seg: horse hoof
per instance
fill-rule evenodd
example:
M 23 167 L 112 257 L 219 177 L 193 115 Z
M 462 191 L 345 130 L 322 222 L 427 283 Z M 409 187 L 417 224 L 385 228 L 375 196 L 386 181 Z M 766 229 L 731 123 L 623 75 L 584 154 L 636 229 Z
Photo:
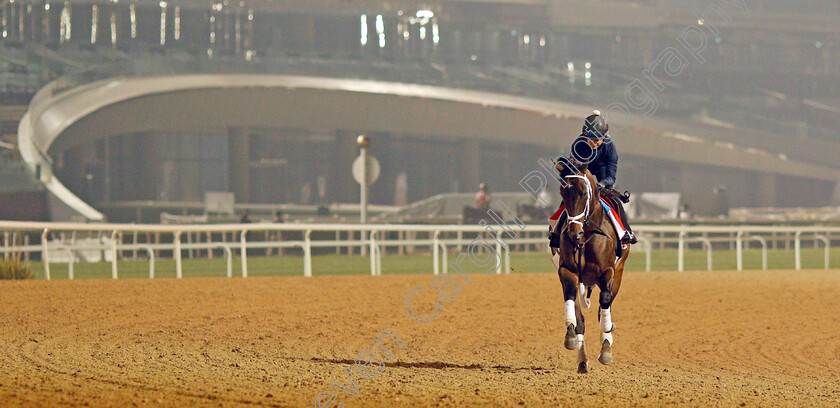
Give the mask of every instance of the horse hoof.
M 580 344 L 577 337 L 575 330 L 575 326 L 573 324 L 569 324 L 566 335 L 564 343 L 565 348 L 569 350 L 574 350 L 578 348 Z
M 580 362 L 578 366 L 578 373 L 580 374 L 584 374 L 588 373 L 588 366 L 586 362 Z
M 605 365 L 608 365 L 612 363 L 613 359 L 610 353 L 603 353 L 598 357 L 599 362 Z
M 610 365 L 613 361 L 611 351 L 611 347 L 609 341 L 605 340 L 603 341 L 601 352 L 598 358 L 599 362 L 605 365 Z

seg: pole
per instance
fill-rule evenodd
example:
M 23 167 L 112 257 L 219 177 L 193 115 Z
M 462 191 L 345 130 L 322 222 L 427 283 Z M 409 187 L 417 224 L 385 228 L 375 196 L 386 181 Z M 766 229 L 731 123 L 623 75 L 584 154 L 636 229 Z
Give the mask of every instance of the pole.
M 174 232 L 174 253 L 176 268 L 176 278 L 181 279 L 182 277 L 182 268 L 181 245 L 181 231 Z
M 360 224 L 364 225 L 367 224 L 368 189 L 368 173 L 367 150 L 370 144 L 370 140 L 364 135 L 359 135 L 357 139 L 357 144 L 360 148 L 360 157 L 362 164 L 362 170 L 360 179 Z M 367 238 L 367 235 L 365 231 L 360 231 L 360 240 L 364 242 Z M 366 247 L 361 244 L 360 251 L 360 255 L 366 255 Z
M 361 147 L 361 157 L 363 165 L 362 179 L 361 186 L 361 201 L 360 216 L 362 225 L 367 223 L 368 190 L 367 173 L 368 173 L 367 164 L 367 147 Z
M 42 261 L 44 265 L 45 276 L 46 280 L 50 280 L 51 276 L 50 274 L 49 255 L 48 241 L 49 235 L 49 231 L 46 227 L 42 233 L 41 237 L 42 251 Z

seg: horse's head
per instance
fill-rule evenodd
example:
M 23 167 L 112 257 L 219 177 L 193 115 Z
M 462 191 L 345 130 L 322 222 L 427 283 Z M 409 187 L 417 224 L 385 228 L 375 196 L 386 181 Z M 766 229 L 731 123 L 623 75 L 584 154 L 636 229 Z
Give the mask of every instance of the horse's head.
M 597 202 L 597 182 L 588 170 L 586 164 L 580 164 L 567 160 L 560 160 L 556 167 L 560 173 L 561 193 L 568 218 L 567 222 L 566 233 L 572 242 L 579 246 L 583 246 L 585 242 L 584 228 Z

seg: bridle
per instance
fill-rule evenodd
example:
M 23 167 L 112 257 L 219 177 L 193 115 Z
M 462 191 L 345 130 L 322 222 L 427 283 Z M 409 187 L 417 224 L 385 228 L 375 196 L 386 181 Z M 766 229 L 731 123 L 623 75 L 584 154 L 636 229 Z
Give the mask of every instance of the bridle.
M 584 210 L 579 214 L 575 216 L 568 214 L 568 222 L 577 224 L 581 226 L 581 229 L 585 227 L 584 223 L 588 222 L 591 210 L 590 205 L 591 200 L 593 193 L 592 187 L 589 178 L 584 175 L 578 174 L 574 174 L 565 176 L 566 179 L 575 178 L 579 178 L 584 180 L 586 188 L 586 198 Z

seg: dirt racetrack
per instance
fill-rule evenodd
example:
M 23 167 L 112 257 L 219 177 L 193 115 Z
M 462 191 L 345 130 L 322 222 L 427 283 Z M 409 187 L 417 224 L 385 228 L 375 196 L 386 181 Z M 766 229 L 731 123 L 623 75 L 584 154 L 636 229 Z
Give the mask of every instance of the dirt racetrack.
M 587 341 L 593 365 L 589 375 L 576 374 L 574 352 L 563 349 L 561 288 L 555 274 L 476 275 L 452 303 L 444 304 L 437 319 L 424 325 L 408 318 L 403 307 L 404 296 L 416 285 L 430 285 L 433 275 L 290 278 L 37 281 L 0 283 L 0 406 L 316 406 L 315 399 L 323 391 L 333 391 L 345 406 L 749 406 L 840 406 L 840 271 L 628 273 L 612 312 L 616 325 L 613 366 L 603 366 L 596 362 L 598 337 L 595 307 L 587 311 Z M 329 386 L 333 382 L 348 384 L 346 369 L 360 352 L 375 349 L 370 342 L 388 328 L 405 340 L 405 349 L 383 340 L 397 358 L 372 380 L 355 374 L 357 397 Z M 413 301 L 419 312 L 431 312 L 432 290 L 417 294 Z

